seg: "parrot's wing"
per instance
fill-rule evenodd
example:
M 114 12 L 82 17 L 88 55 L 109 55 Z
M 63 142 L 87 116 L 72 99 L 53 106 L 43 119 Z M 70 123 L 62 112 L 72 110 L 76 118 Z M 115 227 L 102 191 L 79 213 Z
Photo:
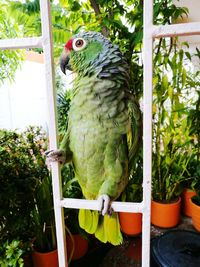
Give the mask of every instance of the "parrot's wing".
M 67 131 L 65 134 L 63 138 L 59 148 L 60 148 L 60 150 L 64 152 L 65 156 L 65 163 L 67 163 L 71 161 L 72 159 L 72 150 L 71 152 L 69 144 L 70 142 L 69 127 L 69 125 Z
M 140 110 L 139 105 L 131 94 L 128 97 L 128 107 L 130 122 L 129 132 L 127 133 L 127 137 L 129 152 L 129 171 L 131 170 L 134 160 L 136 154 L 141 144 L 142 138 L 142 115 Z

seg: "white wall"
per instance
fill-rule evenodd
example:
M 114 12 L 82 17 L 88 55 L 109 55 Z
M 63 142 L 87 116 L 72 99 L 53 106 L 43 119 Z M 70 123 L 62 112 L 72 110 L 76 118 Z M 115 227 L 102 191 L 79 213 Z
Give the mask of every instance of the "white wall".
M 26 60 L 22 63 L 22 67 L 17 70 L 15 77 L 15 81 L 11 84 L 9 82 L 5 82 L 5 84 L 0 86 L 0 128 L 4 128 L 13 130 L 15 129 L 24 130 L 28 125 L 41 126 L 47 131 L 48 117 L 47 102 L 45 80 L 45 72 L 43 55 L 32 51 L 25 51 L 25 58 Z M 72 81 L 74 77 L 71 72 L 67 71 L 65 76 L 60 70 L 60 79 L 62 79 L 62 83 L 66 85 L 66 89 L 70 89 L 72 86 Z
M 22 68 L 17 71 L 16 74 L 15 82 L 11 84 L 7 82 L 2 86 L 0 88 L 0 128 L 15 129 L 23 129 L 30 125 L 38 125 L 44 127 L 46 130 L 47 124 L 47 112 L 45 80 L 44 65 L 40 63 L 29 61 L 25 61 L 22 66 Z

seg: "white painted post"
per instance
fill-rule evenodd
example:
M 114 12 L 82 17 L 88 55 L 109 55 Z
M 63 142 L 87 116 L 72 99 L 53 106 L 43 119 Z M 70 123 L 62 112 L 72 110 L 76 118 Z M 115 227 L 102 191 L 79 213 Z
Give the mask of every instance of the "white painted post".
M 6 39 L 1 39 L 0 42 L 0 49 L 4 50 L 7 49 L 14 49 L 37 48 L 42 48 L 42 37 L 27 37 L 25 38 Z
M 200 22 L 193 22 L 189 23 L 185 23 L 168 25 L 153 25 L 152 30 L 152 36 L 156 38 L 166 37 L 183 36 L 199 35 L 200 33 Z
M 48 104 L 49 118 L 49 127 L 50 149 L 54 150 L 58 148 L 58 142 L 56 108 L 56 96 L 54 78 L 54 69 L 52 39 L 52 31 L 50 1 L 48 0 L 40 0 L 40 4 L 42 27 L 42 33 L 44 53 L 45 64 L 46 78 L 46 83 Z M 61 176 L 59 166 L 57 162 L 54 162 L 51 167 L 52 167 L 52 179 L 53 189 L 54 207 L 56 227 L 57 241 L 58 253 L 59 263 L 59 267 L 68 267 L 67 260 L 66 245 L 64 216 L 63 207 L 61 207 L 60 201 L 62 198 L 62 187 Z
M 153 0 L 144 0 L 144 12 L 143 16 L 144 22 L 143 45 L 143 63 L 144 67 L 143 72 L 143 80 L 144 84 L 143 95 L 144 101 L 143 124 L 143 197 L 144 209 L 143 213 L 142 234 L 142 267 L 146 267 L 150 266 L 150 229 L 151 221 L 150 223 L 151 199 L 151 194 L 152 160 L 152 89 L 153 61 L 153 43 L 152 36 L 153 14 Z

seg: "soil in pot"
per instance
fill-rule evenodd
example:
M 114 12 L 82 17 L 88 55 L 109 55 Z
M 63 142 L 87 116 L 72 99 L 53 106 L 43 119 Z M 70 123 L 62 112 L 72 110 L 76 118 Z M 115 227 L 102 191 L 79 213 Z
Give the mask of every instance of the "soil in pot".
M 179 223 L 180 219 L 181 197 L 180 199 L 180 196 L 177 200 L 172 203 L 165 203 L 157 202 L 152 200 L 151 205 L 151 223 L 156 226 L 163 228 L 169 228 L 174 227 Z

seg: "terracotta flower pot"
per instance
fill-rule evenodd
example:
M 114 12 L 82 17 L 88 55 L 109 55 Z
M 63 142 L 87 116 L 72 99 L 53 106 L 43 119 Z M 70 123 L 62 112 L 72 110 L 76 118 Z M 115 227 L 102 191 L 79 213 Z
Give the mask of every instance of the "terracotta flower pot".
M 190 199 L 191 208 L 192 218 L 192 222 L 195 229 L 200 232 L 200 206 L 196 204 L 191 200 L 193 199 Z
M 179 223 L 180 217 L 181 198 L 179 197 L 177 201 L 172 203 L 163 203 L 157 202 L 152 200 L 151 205 L 151 223 L 156 226 L 163 228 L 170 228 L 175 226 Z
M 44 253 L 36 252 L 38 251 L 33 251 L 32 256 L 33 266 L 36 267 L 58 267 L 58 254 L 57 250 L 55 250 L 53 251 Z
M 87 253 L 88 249 L 88 241 L 82 237 L 82 236 L 78 234 L 77 234 L 72 235 L 72 236 L 74 240 L 74 250 L 71 261 L 72 260 L 76 260 L 82 257 Z M 71 238 L 68 234 L 66 238 L 67 244 L 67 252 L 68 258 L 69 258 L 72 252 L 73 248 L 73 243 Z
M 122 232 L 128 235 L 132 236 L 140 234 L 142 231 L 142 214 L 140 213 L 135 213 L 119 212 L 119 219 Z
M 192 215 L 191 210 L 191 203 L 190 201 L 191 197 L 195 196 L 196 194 L 195 192 L 190 189 L 186 188 L 185 188 L 181 195 L 181 202 L 182 210 L 183 214 L 189 217 L 193 216 Z

